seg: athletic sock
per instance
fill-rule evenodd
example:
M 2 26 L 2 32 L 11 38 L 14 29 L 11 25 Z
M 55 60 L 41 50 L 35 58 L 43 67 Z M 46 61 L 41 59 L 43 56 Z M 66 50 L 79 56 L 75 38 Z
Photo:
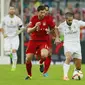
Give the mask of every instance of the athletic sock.
M 17 60 L 17 53 L 12 53 L 12 57 L 13 55 L 12 60 L 12 68 L 16 68 Z
M 48 70 L 51 62 L 51 56 L 49 57 L 47 57 L 44 63 L 44 72 L 45 74 Z
M 32 63 L 30 62 L 28 63 L 26 63 L 26 68 L 28 76 L 32 76 L 31 70 L 32 68 Z
M 64 73 L 64 77 L 68 77 L 68 73 L 70 66 L 69 64 L 64 63 L 63 68 Z

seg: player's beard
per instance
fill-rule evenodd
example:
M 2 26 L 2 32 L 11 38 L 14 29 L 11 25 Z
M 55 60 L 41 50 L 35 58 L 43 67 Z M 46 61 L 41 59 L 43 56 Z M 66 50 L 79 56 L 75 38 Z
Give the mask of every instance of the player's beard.
M 41 20 L 45 17 L 43 16 L 42 16 L 37 17 Z
M 72 24 L 73 23 L 68 23 L 67 21 L 67 25 L 71 26 Z

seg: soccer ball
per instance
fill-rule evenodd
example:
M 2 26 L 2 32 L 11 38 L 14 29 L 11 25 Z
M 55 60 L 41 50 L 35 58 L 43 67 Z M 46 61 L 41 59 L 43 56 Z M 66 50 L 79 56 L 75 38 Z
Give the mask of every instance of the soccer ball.
M 83 74 L 82 71 L 79 71 L 75 70 L 72 77 L 73 80 L 81 80 L 83 78 Z

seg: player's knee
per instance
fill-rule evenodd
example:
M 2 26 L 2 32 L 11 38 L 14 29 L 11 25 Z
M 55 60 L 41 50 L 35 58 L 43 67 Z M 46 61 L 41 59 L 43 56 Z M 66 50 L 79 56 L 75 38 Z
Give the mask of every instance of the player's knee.
M 41 52 L 41 56 L 43 57 L 47 57 L 49 53 L 47 49 L 42 49 Z
M 70 52 L 66 52 L 65 55 L 67 60 L 70 61 L 72 58 L 72 56 Z
M 26 57 L 26 62 L 30 62 L 32 59 L 33 54 L 27 54 Z

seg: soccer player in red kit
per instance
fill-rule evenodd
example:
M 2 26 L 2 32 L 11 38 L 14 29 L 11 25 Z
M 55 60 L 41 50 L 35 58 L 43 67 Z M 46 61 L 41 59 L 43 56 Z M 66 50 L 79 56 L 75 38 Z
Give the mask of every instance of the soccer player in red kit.
M 48 77 L 48 73 L 47 72 L 49 68 L 51 62 L 52 48 L 52 42 L 51 44 L 52 37 L 50 33 L 50 27 L 47 31 L 48 34 L 49 32 L 48 46 L 49 44 L 49 54 L 47 58 L 45 59 L 42 58 L 40 54 L 40 50 L 39 48 L 36 52 L 36 55 L 35 55 L 38 60 L 40 57 L 40 62 L 39 60 L 40 66 L 40 72 L 42 73 L 43 71 L 43 76 L 46 77 Z M 49 11 L 49 6 L 47 5 L 45 5 L 46 15 L 48 19 L 53 20 L 52 16 L 50 16 Z M 43 64 L 44 61 L 44 66 Z
M 38 47 L 40 50 L 40 51 L 42 58 L 46 58 L 48 56 L 49 52 L 49 47 L 48 43 L 49 35 L 46 30 L 47 30 L 49 26 L 52 32 L 53 31 L 56 36 L 57 36 L 57 35 L 54 30 L 55 30 L 55 22 L 54 24 L 53 20 L 48 19 L 46 15 L 45 17 L 46 10 L 45 12 L 45 6 L 42 6 L 42 5 L 38 7 L 37 10 L 38 11 L 37 15 L 36 15 L 32 17 L 28 28 L 27 31 L 30 35 L 30 39 L 26 52 L 26 68 L 28 75 L 25 79 L 25 80 L 30 79 L 31 79 L 32 75 L 31 69 L 32 67 L 31 61 L 33 56 L 34 56 L 37 49 Z M 59 40 L 57 37 L 57 42 Z

